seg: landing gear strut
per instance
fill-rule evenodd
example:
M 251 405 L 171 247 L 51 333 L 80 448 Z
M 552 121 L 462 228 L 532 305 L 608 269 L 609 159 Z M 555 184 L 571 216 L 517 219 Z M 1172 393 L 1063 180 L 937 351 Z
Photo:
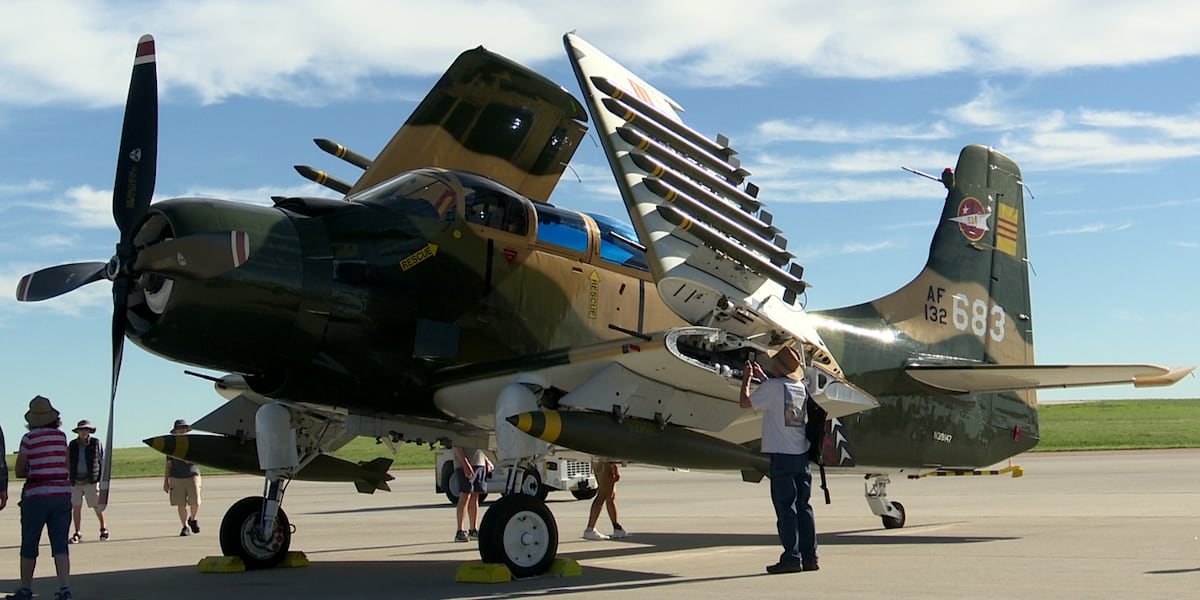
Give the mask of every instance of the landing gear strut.
M 489 506 L 480 523 L 479 549 L 482 562 L 505 564 L 514 577 L 526 577 L 543 574 L 548 571 L 557 554 L 558 532 L 554 516 L 544 502 L 548 490 L 532 459 L 548 452 L 548 444 L 523 433 L 505 420 L 509 416 L 537 410 L 548 383 L 536 374 L 520 374 L 514 383 L 505 386 L 496 399 L 496 437 L 501 460 L 515 459 L 507 478 L 502 498 Z
M 883 525 L 886 529 L 894 529 L 901 528 L 905 525 L 906 517 L 905 509 L 901 503 L 887 500 L 886 488 L 890 481 L 888 475 L 867 475 L 864 485 L 866 499 L 873 513 L 881 518 Z
M 292 427 L 290 411 L 279 402 L 260 406 L 255 416 L 256 437 L 260 466 L 266 473 L 263 495 L 259 497 L 248 497 L 238 501 L 228 510 L 222 521 L 219 534 L 221 549 L 224 555 L 241 557 L 247 569 L 271 568 L 282 562 L 289 550 L 293 529 L 281 506 L 287 486 L 300 467 L 295 431 Z

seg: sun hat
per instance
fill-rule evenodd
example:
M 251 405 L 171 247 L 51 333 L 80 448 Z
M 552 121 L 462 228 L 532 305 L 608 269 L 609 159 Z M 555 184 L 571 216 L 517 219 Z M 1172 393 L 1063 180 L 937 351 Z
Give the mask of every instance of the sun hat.
M 77 425 L 72 431 L 78 433 L 81 431 L 85 430 L 91 433 L 96 433 L 96 428 L 91 424 L 89 420 L 85 419 L 79 421 Z
M 186 420 L 182 419 L 177 419 L 174 423 L 172 430 L 173 431 L 177 429 L 184 428 L 190 430 L 191 427 Z
M 41 395 L 37 395 L 29 402 L 29 409 L 24 416 L 29 426 L 34 427 L 43 427 L 53 424 L 59 417 L 60 413 L 51 404 L 49 399 Z
M 804 360 L 798 351 L 793 346 L 784 346 L 771 355 L 770 357 L 774 365 L 774 369 L 778 376 L 794 378 L 801 378 L 804 365 Z

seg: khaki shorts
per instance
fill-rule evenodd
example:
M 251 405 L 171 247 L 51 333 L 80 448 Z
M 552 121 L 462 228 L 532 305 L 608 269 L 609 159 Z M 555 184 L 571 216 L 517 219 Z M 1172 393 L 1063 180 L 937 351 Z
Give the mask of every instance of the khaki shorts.
M 73 507 L 81 507 L 85 499 L 89 508 L 95 508 L 99 505 L 98 488 L 98 483 L 82 483 L 72 485 L 72 491 L 71 502 Z
M 198 505 L 201 503 L 201 478 L 198 474 L 197 476 L 188 478 L 169 478 L 170 491 L 169 496 L 171 506 Z
M 616 481 L 612 478 L 613 472 L 614 464 L 610 462 L 597 462 L 593 461 L 591 466 L 595 477 L 597 481 L 597 486 L 598 496 L 602 498 L 607 498 L 614 495 Z

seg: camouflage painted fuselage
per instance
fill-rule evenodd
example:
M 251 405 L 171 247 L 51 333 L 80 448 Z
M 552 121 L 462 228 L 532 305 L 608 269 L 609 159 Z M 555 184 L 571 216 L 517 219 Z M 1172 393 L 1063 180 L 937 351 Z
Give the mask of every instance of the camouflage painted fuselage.
M 605 340 L 632 340 L 687 324 L 662 299 L 633 232 L 615 230 L 613 224 L 545 203 L 584 131 L 587 116 L 574 98 L 551 81 L 480 48 L 461 55 L 343 200 L 279 197 L 274 208 L 202 199 L 179 199 L 153 204 L 137 244 L 213 231 L 244 230 L 251 241 L 250 262 L 211 280 L 142 278 L 129 296 L 129 337 L 143 348 L 176 361 L 244 375 L 252 390 L 269 398 L 345 409 L 352 415 L 423 420 L 423 424 L 488 428 L 494 396 L 439 403 L 436 396 L 448 386 L 595 360 L 573 354 L 575 349 Z M 904 372 L 910 364 L 1030 364 L 1032 351 L 1019 174 L 1013 161 L 983 147 L 964 149 L 925 268 L 909 286 L 878 301 L 809 316 L 846 379 L 877 398 L 880 407 L 833 422 L 840 445 L 829 449 L 827 463 L 866 468 L 974 467 L 988 465 L 1034 446 L 1038 437 L 1034 394 L 951 395 L 919 383 Z M 754 447 L 755 423 L 742 419 L 709 435 Z M 736 403 L 736 383 L 706 391 L 708 418 Z M 738 368 L 749 355 L 722 356 L 720 366 Z M 638 459 L 670 465 L 674 457 L 667 451 Z
M 156 204 L 176 235 L 209 226 L 238 227 L 251 233 L 253 262 L 221 278 L 222 285 L 175 282 L 167 310 L 158 315 L 138 305 L 145 333 L 133 338 L 143 347 L 176 360 L 245 374 L 256 391 L 279 399 L 342 407 L 358 414 L 448 418 L 432 404 L 432 393 L 444 382 L 570 363 L 572 348 L 602 340 L 626 338 L 629 332 L 655 332 L 685 324 L 662 303 L 648 272 L 601 258 L 600 232 L 592 218 L 580 215 L 587 239 L 581 252 L 538 239 L 538 209 L 549 210 L 483 178 L 431 170 L 410 176 L 420 181 L 354 203 L 291 200 L 271 209 L 190 199 Z M 1017 228 L 1011 254 L 995 238 L 1007 230 L 992 226 L 974 241 L 954 219 L 966 198 L 979 198 L 991 215 L 1020 211 L 1014 164 L 993 152 L 975 147 L 966 149 L 927 266 L 912 284 L 876 302 L 812 315 L 818 330 L 849 379 L 878 398 L 880 408 L 836 421 L 847 442 L 837 449 L 835 464 L 865 468 L 975 467 L 988 465 L 1034 446 L 1038 435 L 1033 394 L 950 395 L 909 379 L 903 368 L 918 361 L 950 364 L 1032 362 L 1023 228 Z M 486 194 L 501 195 L 510 204 L 492 203 L 489 214 L 507 215 L 508 223 L 473 212 Z M 972 168 L 992 177 L 975 187 Z M 989 156 L 1000 168 L 987 168 Z

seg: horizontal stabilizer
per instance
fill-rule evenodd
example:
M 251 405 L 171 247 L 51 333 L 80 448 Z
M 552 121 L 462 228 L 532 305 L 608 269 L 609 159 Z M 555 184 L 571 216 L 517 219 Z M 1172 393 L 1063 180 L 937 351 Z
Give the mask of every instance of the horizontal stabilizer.
M 910 377 L 927 385 L 944 390 L 959 393 L 973 393 L 1128 384 L 1138 387 L 1165 386 L 1174 384 L 1193 371 L 1195 367 L 1170 368 L 1153 365 L 986 365 L 961 366 L 918 365 L 907 366 L 906 371 Z

